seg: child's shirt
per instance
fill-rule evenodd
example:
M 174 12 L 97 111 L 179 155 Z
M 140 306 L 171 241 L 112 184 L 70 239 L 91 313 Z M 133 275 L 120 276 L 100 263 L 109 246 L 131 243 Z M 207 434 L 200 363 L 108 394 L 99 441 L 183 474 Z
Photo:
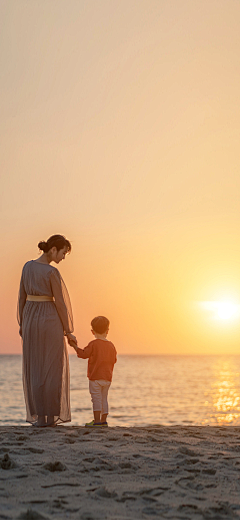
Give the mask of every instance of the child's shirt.
M 77 348 L 77 354 L 79 358 L 85 359 L 89 358 L 88 363 L 88 371 L 87 375 L 89 379 L 93 381 L 103 379 L 101 380 L 112 381 L 112 377 L 114 365 L 117 360 L 117 353 L 115 347 L 111 341 L 100 339 L 96 339 L 92 341 L 83 349 Z

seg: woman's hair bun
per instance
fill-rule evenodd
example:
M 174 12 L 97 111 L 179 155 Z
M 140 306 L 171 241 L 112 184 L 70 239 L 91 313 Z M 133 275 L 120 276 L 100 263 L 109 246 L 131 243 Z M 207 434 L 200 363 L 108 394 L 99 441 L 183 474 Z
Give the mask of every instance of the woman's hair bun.
M 41 251 L 46 252 L 47 252 L 48 246 L 46 242 L 45 241 L 41 241 L 38 243 L 38 247 Z
M 57 251 L 64 248 L 64 246 L 67 250 L 67 252 L 71 252 L 71 245 L 69 241 L 62 235 L 53 235 L 46 241 L 48 242 L 42 241 L 41 240 L 38 244 L 38 248 L 44 252 L 44 253 L 48 253 L 51 248 L 56 247 Z

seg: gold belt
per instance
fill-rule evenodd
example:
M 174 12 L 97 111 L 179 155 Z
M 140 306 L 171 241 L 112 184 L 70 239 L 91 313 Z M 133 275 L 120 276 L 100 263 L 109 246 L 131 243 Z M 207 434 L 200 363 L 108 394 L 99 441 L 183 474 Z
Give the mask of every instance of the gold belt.
M 54 301 L 54 298 L 50 296 L 47 296 L 43 295 L 45 296 L 35 295 L 27 295 L 27 299 L 28 301 L 39 302 L 50 301 Z

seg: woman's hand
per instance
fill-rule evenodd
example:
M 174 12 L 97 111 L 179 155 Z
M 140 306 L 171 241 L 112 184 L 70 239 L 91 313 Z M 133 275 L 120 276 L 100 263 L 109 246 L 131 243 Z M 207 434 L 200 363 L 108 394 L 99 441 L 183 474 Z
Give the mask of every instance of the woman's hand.
M 67 336 L 68 344 L 75 349 L 76 353 L 78 349 L 77 344 L 77 338 L 72 334 L 71 333 L 67 334 Z
M 67 336 L 68 344 L 73 347 L 76 346 L 77 346 L 77 338 L 72 334 L 71 333 L 67 334 Z

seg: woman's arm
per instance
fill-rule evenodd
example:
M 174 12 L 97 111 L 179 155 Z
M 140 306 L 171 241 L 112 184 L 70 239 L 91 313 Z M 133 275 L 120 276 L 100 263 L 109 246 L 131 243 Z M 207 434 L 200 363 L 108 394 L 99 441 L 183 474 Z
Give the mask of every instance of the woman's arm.
M 51 274 L 50 279 L 53 295 L 55 299 L 55 303 L 57 310 L 59 316 L 62 323 L 65 335 L 70 335 L 73 331 L 73 319 L 71 305 L 69 296 L 65 285 L 57 269 L 53 269 Z
M 26 301 L 27 295 L 24 287 L 23 278 L 23 274 L 22 274 L 20 282 L 19 292 L 18 299 L 17 314 L 17 318 L 19 325 L 19 333 L 21 337 L 22 335 L 22 321 L 23 311 Z

